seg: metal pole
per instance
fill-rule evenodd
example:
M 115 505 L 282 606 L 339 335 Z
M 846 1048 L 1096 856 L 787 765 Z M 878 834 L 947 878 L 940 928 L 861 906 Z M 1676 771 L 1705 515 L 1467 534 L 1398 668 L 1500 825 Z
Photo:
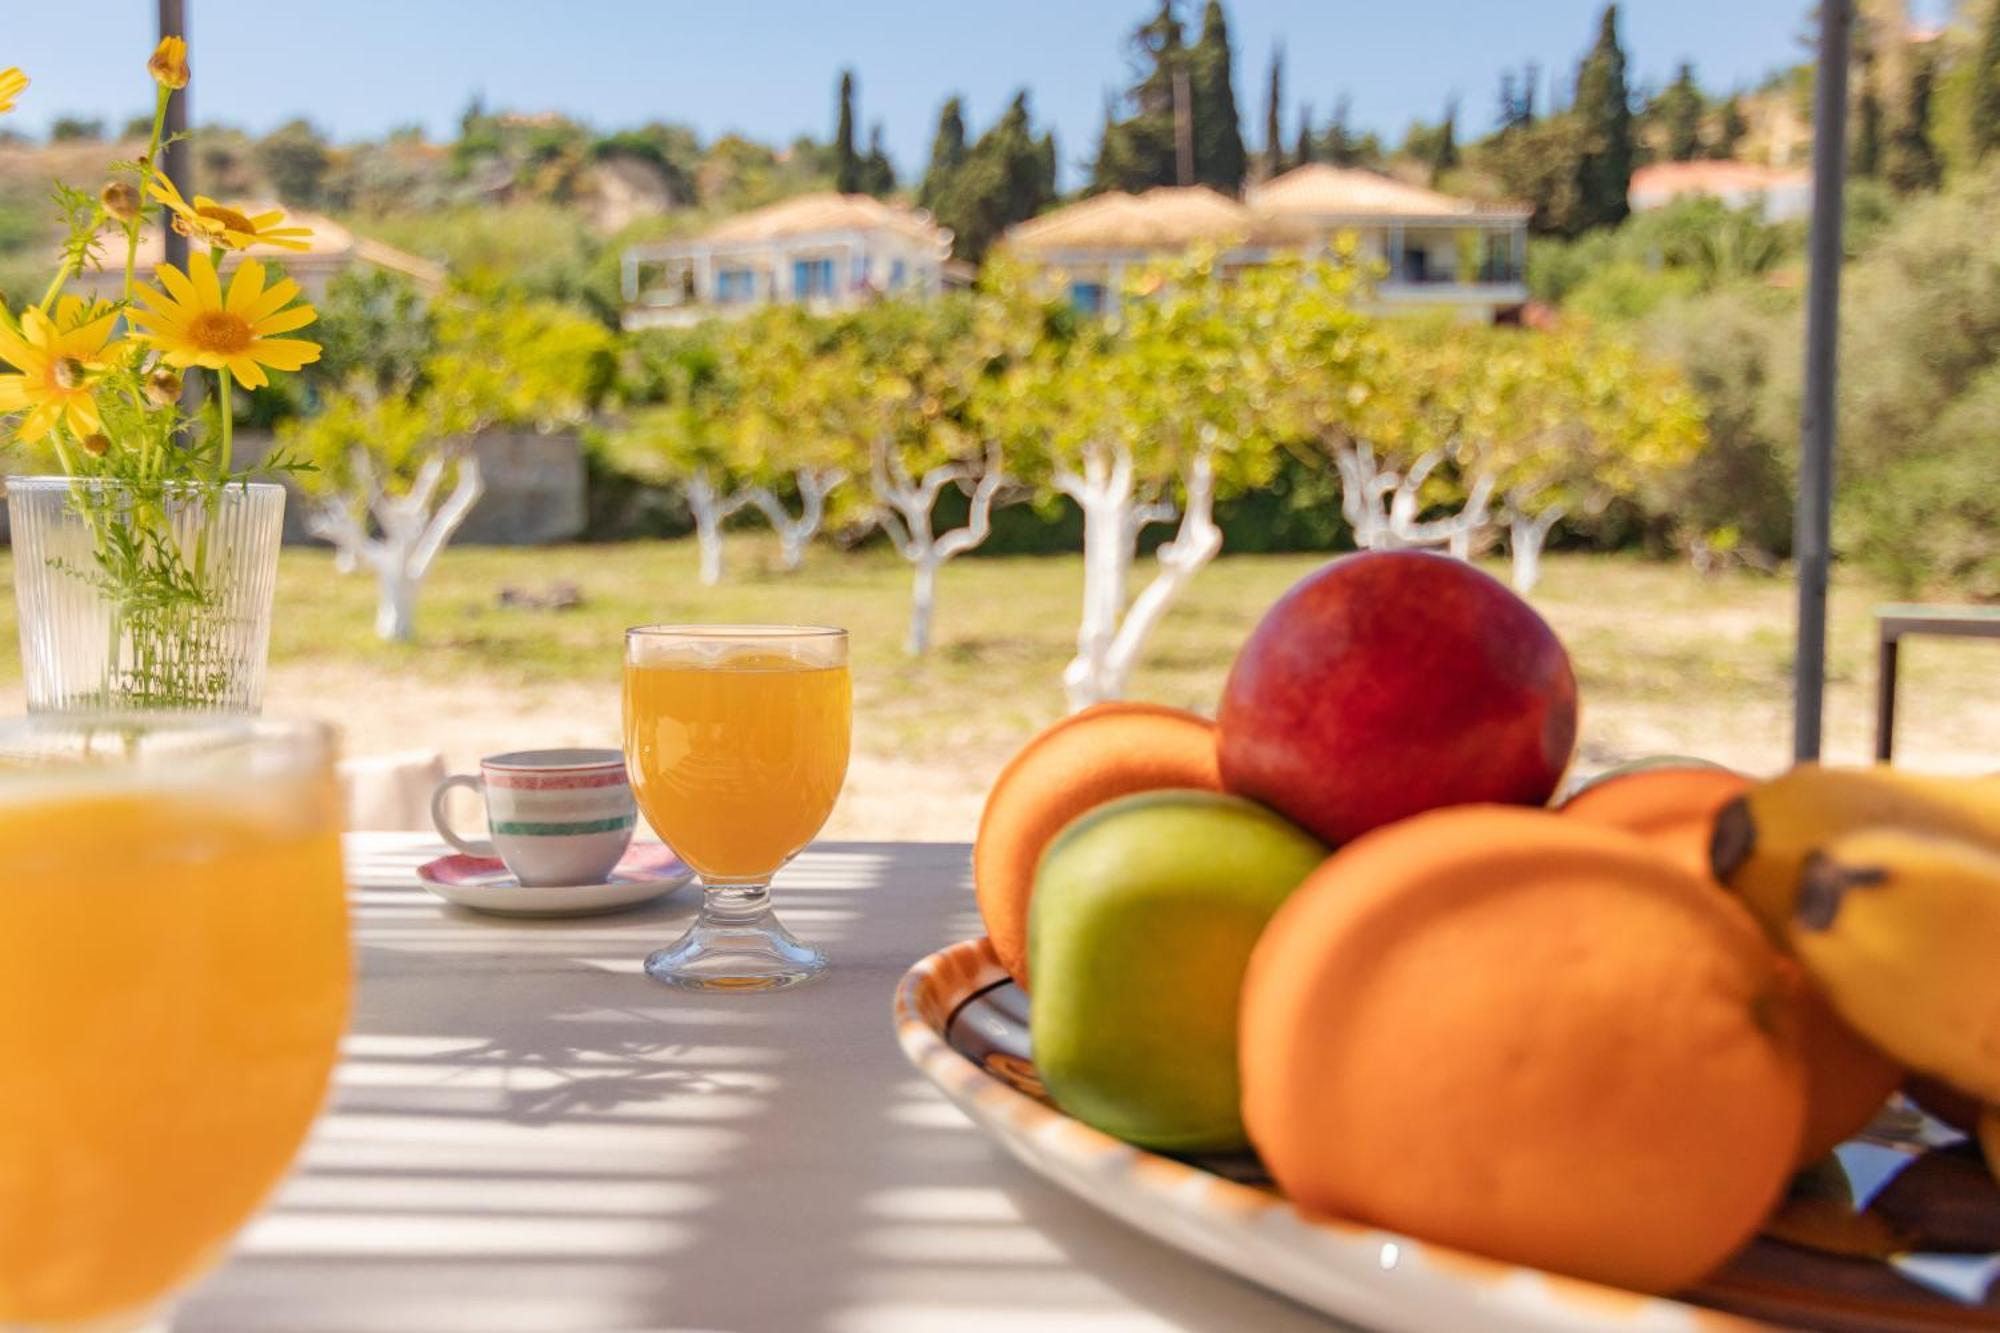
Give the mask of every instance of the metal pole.
M 1804 392 L 1794 546 L 1798 591 L 1798 614 L 1795 665 L 1794 758 L 1801 761 L 1816 759 L 1821 752 L 1833 464 L 1837 431 L 1836 406 L 1838 299 L 1842 245 L 1848 64 L 1853 0 L 1821 0 L 1814 120 L 1814 194 L 1810 233 Z
M 185 197 L 192 197 L 190 174 L 190 145 L 184 136 L 188 126 L 188 108 L 191 88 L 191 84 L 173 94 L 169 99 L 164 122 L 164 133 L 169 141 L 163 152 L 162 170 Z M 164 260 L 185 272 L 188 260 L 188 239 L 172 229 L 170 213 L 162 207 L 160 214 L 160 224 L 164 242 Z M 176 35 L 186 37 L 185 0 L 158 0 L 158 28 L 160 38 Z

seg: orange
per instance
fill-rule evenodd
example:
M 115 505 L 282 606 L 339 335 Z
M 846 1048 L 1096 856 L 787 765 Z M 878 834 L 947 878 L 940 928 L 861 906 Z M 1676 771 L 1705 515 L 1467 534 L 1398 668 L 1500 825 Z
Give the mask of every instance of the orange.
M 1054 724 L 1031 740 L 1004 768 L 989 791 L 973 849 L 973 876 L 979 910 L 999 961 L 1024 989 L 1028 983 L 1027 939 L 1030 901 L 1036 868 L 1047 846 L 1070 821 L 1113 799 L 1146 791 L 1173 788 L 1221 791 L 1213 724 L 1196 714 L 1155 704 L 1119 702 L 1095 705 Z
M 1755 785 L 1752 779 L 1725 768 L 1699 764 L 1666 762 L 1613 771 L 1589 783 L 1561 805 L 1562 814 L 1637 833 L 1674 857 L 1676 861 L 1706 878 L 1711 877 L 1709 847 L 1714 817 L 1723 806 Z
M 1540 810 L 1470 805 L 1427 813 L 1375 831 L 1336 853 L 1281 906 L 1253 951 L 1241 1006 L 1241 1056 L 1247 1130 L 1281 1189 L 1306 1211 L 1356 1220 L 1483 1255 L 1643 1291 L 1668 1292 L 1702 1279 L 1748 1240 L 1779 1198 L 1792 1170 L 1806 1109 L 1794 1001 L 1776 955 L 1746 910 L 1631 834 Z
M 1905 1079 L 1905 1068 L 1856 1031 L 1838 1015 L 1819 986 L 1797 966 L 1801 1049 L 1807 1072 L 1807 1114 L 1797 1165 L 1802 1168 L 1817 1162 L 1867 1126 Z
M 1713 879 L 1709 848 L 1715 814 L 1724 806 L 1754 786 L 1754 780 L 1725 768 L 1695 763 L 1660 763 L 1607 773 L 1569 798 L 1560 809 L 1563 816 L 1625 829 L 1640 836 L 1725 894 L 1730 890 Z M 1817 1161 L 1867 1125 L 1904 1076 L 1901 1067 L 1838 1016 L 1815 983 L 1798 968 L 1790 968 L 1798 986 L 1801 1048 L 1808 1075 L 1808 1110 L 1797 1164 L 1802 1167 Z

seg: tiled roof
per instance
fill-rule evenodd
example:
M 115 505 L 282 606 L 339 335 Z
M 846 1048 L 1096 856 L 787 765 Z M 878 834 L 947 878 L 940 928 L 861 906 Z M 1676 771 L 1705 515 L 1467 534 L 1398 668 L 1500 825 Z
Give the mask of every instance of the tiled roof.
M 927 212 L 889 204 L 867 195 L 824 192 L 792 197 L 730 218 L 696 238 L 702 242 L 717 244 L 753 243 L 827 231 L 890 229 L 945 249 L 952 239 L 948 230 L 939 227 Z
M 1006 235 L 1009 248 L 1028 253 L 1076 250 L 1162 250 L 1183 248 L 1196 241 L 1235 241 L 1281 245 L 1307 240 L 1328 225 L 1395 219 L 1525 217 L 1530 210 L 1524 204 L 1475 202 L 1415 186 L 1372 172 L 1315 164 L 1295 170 L 1252 190 L 1247 204 L 1205 187 L 1159 187 L 1138 195 L 1113 190 L 1017 225 Z
M 1045 251 L 1079 249 L 1143 249 L 1180 248 L 1200 240 L 1249 235 L 1257 227 L 1257 216 L 1246 206 L 1210 188 L 1198 187 L 1158 187 L 1136 196 L 1122 191 L 1105 192 L 1023 223 L 1009 230 L 1008 246 L 1022 251 Z
M 1806 170 L 1776 168 L 1732 160 L 1654 163 L 1634 169 L 1628 190 L 1632 198 L 1695 194 L 1760 191 L 1809 184 L 1810 176 Z
M 1376 172 L 1317 163 L 1305 165 L 1250 190 L 1249 205 L 1259 215 L 1273 219 L 1365 219 L 1373 217 L 1417 218 L 1462 216 L 1467 214 L 1528 213 L 1527 206 L 1509 203 L 1484 203 L 1413 185 Z
M 330 218 L 284 208 L 286 225 L 306 226 L 312 233 L 305 252 L 267 245 L 252 246 L 246 253 L 265 262 L 274 262 L 295 270 L 311 268 L 338 269 L 355 260 L 401 274 L 432 290 L 442 285 L 446 274 L 442 266 L 378 241 L 360 237 Z M 165 254 L 160 229 L 150 225 L 141 231 L 136 257 L 137 271 L 147 274 L 159 266 Z M 282 208 L 279 204 L 260 201 L 231 203 L 230 207 L 249 216 Z M 122 243 L 108 245 L 104 251 L 106 266 L 123 261 Z

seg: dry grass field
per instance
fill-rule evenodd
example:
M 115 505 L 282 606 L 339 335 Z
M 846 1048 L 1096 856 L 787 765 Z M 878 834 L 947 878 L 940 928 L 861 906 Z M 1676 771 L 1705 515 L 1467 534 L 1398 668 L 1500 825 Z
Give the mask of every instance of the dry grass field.
M 986 783 L 1017 744 L 1063 711 L 1058 675 L 1071 650 L 1082 574 L 1076 557 L 964 559 L 944 571 L 933 655 L 911 662 L 901 651 L 909 572 L 888 553 L 815 551 L 802 572 L 777 573 L 773 549 L 751 535 L 731 539 L 729 580 L 715 589 L 698 585 L 691 543 L 448 550 L 425 591 L 417 645 L 382 645 L 371 636 L 373 585 L 365 576 L 340 577 L 323 551 L 287 551 L 282 568 L 268 708 L 337 720 L 353 754 L 435 748 L 457 768 L 500 748 L 617 741 L 621 629 L 631 624 L 666 621 L 801 621 L 843 624 L 853 631 L 857 752 L 848 791 L 829 831 L 835 837 L 969 838 Z M 1567 640 L 1583 687 L 1583 772 L 1653 753 L 1693 753 L 1759 772 L 1782 766 L 1789 754 L 1792 585 L 1749 573 L 1703 579 L 1684 567 L 1602 556 L 1553 556 L 1533 600 Z M 1318 557 L 1226 557 L 1202 573 L 1156 635 L 1133 693 L 1209 712 L 1238 643 L 1263 610 Z M 1940 770 L 2000 769 L 2000 644 L 1922 640 L 1905 647 L 1899 761 Z M 1871 750 L 1874 680 L 1873 608 L 1887 593 L 1846 577 L 1834 589 L 1828 720 L 1831 756 L 1861 761 Z M 0 710 L 20 708 L 11 594 L 0 597 Z M 502 607 L 502 589 L 538 592 L 566 582 L 582 592 L 584 606 L 563 613 Z

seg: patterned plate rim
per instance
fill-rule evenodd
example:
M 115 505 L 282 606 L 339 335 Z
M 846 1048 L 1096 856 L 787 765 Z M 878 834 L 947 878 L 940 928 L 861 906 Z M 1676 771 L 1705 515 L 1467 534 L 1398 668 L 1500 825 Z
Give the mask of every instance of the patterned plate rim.
M 1060 1113 L 986 1073 L 947 1043 L 944 1033 L 959 1005 L 982 989 L 1007 978 L 987 938 L 958 942 L 916 961 L 899 980 L 893 1002 L 898 1041 L 910 1062 L 949 1095 L 1070 1154 L 1125 1162 L 1133 1188 L 1170 1209 L 1183 1210 L 1197 1193 L 1212 1210 L 1242 1219 L 1274 1217 L 1304 1230 L 1323 1242 L 1378 1253 L 1386 1240 L 1435 1271 L 1461 1281 L 1474 1278 L 1488 1287 L 1532 1281 L 1569 1316 L 1603 1323 L 1608 1316 L 1656 1327 L 1661 1320 L 1717 1333 L 1769 1333 L 1775 1326 L 1726 1312 L 1523 1267 L 1337 1219 L 1308 1217 L 1276 1195 L 1129 1145 Z

